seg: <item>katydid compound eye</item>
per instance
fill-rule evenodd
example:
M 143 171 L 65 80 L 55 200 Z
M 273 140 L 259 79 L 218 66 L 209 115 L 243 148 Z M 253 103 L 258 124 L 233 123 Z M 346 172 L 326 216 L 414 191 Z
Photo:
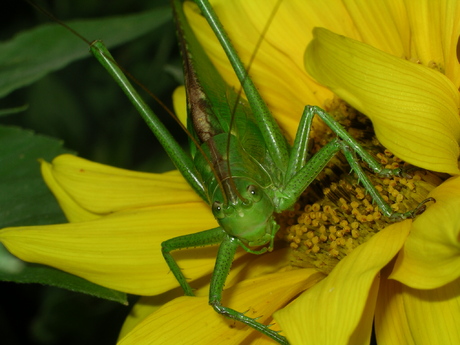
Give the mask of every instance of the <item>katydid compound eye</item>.
M 253 201 L 259 201 L 261 198 L 261 194 L 258 187 L 254 185 L 250 185 L 247 187 L 247 191 L 251 197 Z
M 212 205 L 212 211 L 215 218 L 220 219 L 224 218 L 224 213 L 222 207 L 222 203 L 217 201 L 215 201 Z

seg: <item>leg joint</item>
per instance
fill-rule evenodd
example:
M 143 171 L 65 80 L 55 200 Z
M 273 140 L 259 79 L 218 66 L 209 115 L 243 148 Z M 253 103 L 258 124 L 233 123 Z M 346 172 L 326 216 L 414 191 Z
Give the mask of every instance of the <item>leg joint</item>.
M 215 299 L 211 299 L 209 303 L 213 308 L 216 312 L 224 316 L 231 318 L 236 318 L 229 312 L 228 308 L 224 307 L 220 302 Z

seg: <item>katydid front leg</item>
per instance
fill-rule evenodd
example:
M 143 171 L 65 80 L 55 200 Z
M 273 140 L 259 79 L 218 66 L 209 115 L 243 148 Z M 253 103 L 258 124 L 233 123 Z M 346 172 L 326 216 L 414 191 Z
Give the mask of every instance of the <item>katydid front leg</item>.
M 391 207 L 382 197 L 363 170 L 357 159 L 356 155 L 359 155 L 368 166 L 377 174 L 384 177 L 392 175 L 397 176 L 401 175 L 402 169 L 386 169 L 353 138 L 332 116 L 322 109 L 316 106 L 306 106 L 299 127 L 291 154 L 287 174 L 288 180 L 286 186 L 279 194 L 281 197 L 279 211 L 285 210 L 291 207 L 303 192 L 326 166 L 329 162 L 339 151 L 343 152 L 353 171 L 357 174 L 358 180 L 365 188 L 385 216 L 393 220 L 400 220 L 408 218 L 412 218 L 423 211 L 425 203 L 434 199 L 429 198 L 421 202 L 414 210 L 403 213 L 394 212 Z M 308 139 L 312 121 L 316 113 L 323 121 L 338 137 L 334 139 L 309 159 L 307 155 Z
M 369 179 L 359 163 L 355 155 L 359 155 L 362 159 L 371 169 L 375 173 L 382 177 L 395 176 L 401 176 L 403 172 L 402 168 L 390 169 L 385 168 L 348 133 L 333 117 L 321 108 L 315 106 L 306 108 L 309 117 L 313 117 L 315 113 L 331 128 L 333 132 L 337 134 L 343 141 L 342 146 L 342 150 L 353 171 L 357 174 L 358 180 L 365 188 L 372 198 L 377 204 L 384 215 L 390 219 L 396 221 L 414 217 L 422 212 L 425 208 L 425 204 L 430 201 L 434 201 L 434 198 L 428 198 L 422 201 L 414 210 L 403 213 L 394 212 L 390 205 L 386 202 Z
M 192 234 L 176 237 L 166 241 L 162 242 L 162 253 L 164 258 L 178 282 L 183 289 L 186 295 L 190 296 L 194 296 L 194 293 L 182 271 L 173 257 L 170 253 L 170 251 L 195 247 L 202 247 L 221 243 L 227 233 L 220 227 L 212 229 Z
M 185 235 L 162 242 L 162 252 L 165 259 L 172 272 L 187 296 L 194 296 L 194 293 L 185 276 L 170 252 L 174 250 L 211 245 L 221 243 L 217 256 L 216 261 L 211 280 L 209 298 L 209 304 L 213 307 L 215 311 L 227 317 L 243 323 L 272 338 L 281 344 L 289 344 L 286 339 L 277 332 L 251 318 L 246 316 L 242 313 L 221 305 L 223 291 L 237 248 L 241 245 L 240 240 L 228 234 L 220 227 L 193 234 Z
M 209 304 L 213 307 L 215 311 L 227 317 L 243 323 L 268 336 L 283 345 L 289 345 L 289 343 L 285 337 L 280 335 L 279 333 L 260 323 L 256 319 L 248 317 L 242 313 L 230 308 L 221 305 L 223 291 L 226 279 L 229 273 L 236 250 L 240 245 L 240 240 L 232 236 L 227 234 L 220 245 L 214 269 L 211 280 L 209 298 Z

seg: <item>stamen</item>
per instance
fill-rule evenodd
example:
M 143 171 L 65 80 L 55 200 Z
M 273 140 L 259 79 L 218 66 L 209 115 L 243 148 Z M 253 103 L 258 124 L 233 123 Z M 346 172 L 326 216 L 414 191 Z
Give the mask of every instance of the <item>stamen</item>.
M 278 236 L 289 243 L 292 253 L 292 265 L 304 267 L 315 267 L 325 273 L 329 273 L 341 259 L 349 254 L 359 245 L 365 242 L 377 232 L 392 224 L 391 220 L 383 216 L 379 209 L 367 192 L 350 172 L 350 168 L 343 155 L 338 155 L 299 199 L 292 210 L 277 215 L 277 220 L 281 227 Z M 411 169 L 408 177 L 380 177 L 370 172 L 368 174 L 373 184 L 395 212 L 405 212 L 413 210 L 427 197 L 428 193 L 444 180 L 443 176 L 428 171 Z M 380 145 L 375 137 L 369 120 L 340 100 L 332 100 L 328 111 L 357 138 L 364 147 L 386 167 L 392 169 L 404 166 L 404 162 Z M 316 124 L 313 133 L 323 133 L 321 138 L 312 137 L 314 150 L 318 149 L 334 137 L 332 133 L 320 127 L 322 123 Z M 367 169 L 363 162 L 362 166 Z

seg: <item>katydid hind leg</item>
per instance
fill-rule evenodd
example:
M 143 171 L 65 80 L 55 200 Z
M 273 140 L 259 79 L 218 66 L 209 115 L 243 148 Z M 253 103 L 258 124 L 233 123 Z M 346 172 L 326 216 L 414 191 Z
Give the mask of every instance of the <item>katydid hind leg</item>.
M 209 303 L 214 309 L 218 313 L 232 319 L 243 323 L 249 326 L 271 338 L 283 345 L 287 345 L 289 344 L 285 337 L 281 335 L 267 326 L 260 323 L 256 319 L 248 317 L 243 313 L 222 305 L 222 295 L 226 279 L 228 275 L 237 249 L 240 245 L 240 241 L 234 237 L 226 234 L 220 246 L 211 280 L 209 298 Z
M 163 242 L 162 245 L 162 253 L 166 262 L 177 280 L 183 289 L 186 295 L 190 296 L 194 296 L 193 291 L 186 278 L 171 253 L 171 251 L 195 247 L 200 247 L 218 244 L 223 240 L 226 234 L 224 230 L 220 227 L 196 233 L 173 238 Z
M 289 158 L 287 143 L 279 127 L 265 102 L 252 80 L 248 75 L 246 66 L 242 62 L 238 54 L 232 44 L 222 24 L 208 0 L 193 0 L 197 5 L 209 23 L 226 54 L 236 74 L 247 97 L 249 103 L 254 111 L 253 113 L 256 118 L 265 142 L 271 154 L 276 165 L 280 168 L 287 166 Z M 281 2 L 279 1 L 273 10 L 276 11 Z
M 156 115 L 140 96 L 131 84 L 119 66 L 115 62 L 110 53 L 101 41 L 94 41 L 90 47 L 91 52 L 112 77 L 138 111 L 155 136 L 168 154 L 171 159 L 183 176 L 202 199 L 207 201 L 207 197 L 203 183 L 190 156 L 184 151 L 164 125 Z

